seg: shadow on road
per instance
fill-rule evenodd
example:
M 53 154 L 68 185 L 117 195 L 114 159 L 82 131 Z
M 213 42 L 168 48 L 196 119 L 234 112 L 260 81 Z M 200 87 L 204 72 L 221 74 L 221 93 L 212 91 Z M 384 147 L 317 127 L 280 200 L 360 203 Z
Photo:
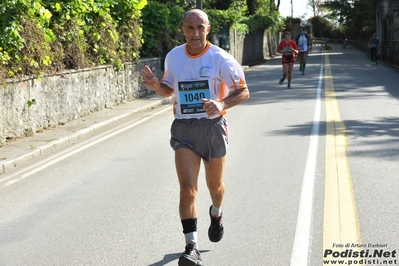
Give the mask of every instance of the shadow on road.
M 162 260 L 154 263 L 152 264 L 147 265 L 149 266 L 161 266 L 166 265 L 166 264 L 178 259 L 180 257 L 181 253 L 173 253 L 171 254 L 166 254 Z M 211 250 L 200 250 L 200 252 L 201 254 L 209 252 Z
M 350 152 L 352 156 L 359 156 L 369 157 L 371 151 L 373 157 L 380 157 L 398 159 L 399 155 L 399 117 L 382 117 L 377 120 L 373 121 L 346 120 L 344 122 L 346 126 L 346 133 L 349 138 L 368 143 L 372 148 L 363 151 L 354 149 Z M 303 136 L 307 136 L 310 134 L 309 130 L 312 126 L 312 122 L 305 124 L 292 125 L 288 129 L 272 131 L 271 134 L 293 136 L 291 135 Z M 326 135 L 326 122 L 320 122 L 320 135 Z M 267 135 L 271 133 L 264 133 Z

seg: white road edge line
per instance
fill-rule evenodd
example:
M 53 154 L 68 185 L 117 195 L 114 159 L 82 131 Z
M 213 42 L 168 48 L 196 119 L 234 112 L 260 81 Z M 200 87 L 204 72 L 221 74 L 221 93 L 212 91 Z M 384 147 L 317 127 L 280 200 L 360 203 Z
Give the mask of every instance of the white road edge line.
M 116 130 L 111 133 L 93 140 L 89 142 L 77 147 L 73 147 L 73 149 L 68 151 L 61 154 L 57 154 L 56 156 L 52 156 L 47 160 L 39 165 L 35 164 L 31 165 L 28 169 L 22 169 L 11 174 L 11 176 L 0 182 L 0 189 L 4 188 L 15 183 L 20 181 L 50 166 L 71 156 L 92 146 L 103 141 L 121 133 L 140 124 L 165 111 L 170 110 L 171 106 L 166 106 L 158 111 L 125 127 L 120 128 Z
M 297 221 L 294 241 L 292 253 L 291 255 L 290 266 L 307 266 L 310 252 L 311 231 L 313 215 L 315 172 L 317 159 L 318 142 L 321 110 L 321 90 L 323 82 L 323 76 L 324 68 L 323 61 L 324 55 L 322 59 L 316 96 L 315 112 L 314 115 L 309 147 L 307 157 L 306 165 L 303 178 L 300 199 Z

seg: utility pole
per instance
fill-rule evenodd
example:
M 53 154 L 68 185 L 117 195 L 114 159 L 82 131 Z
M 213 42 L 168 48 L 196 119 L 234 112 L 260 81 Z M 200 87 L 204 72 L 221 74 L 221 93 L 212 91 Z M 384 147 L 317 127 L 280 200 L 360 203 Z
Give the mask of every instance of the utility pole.
M 202 10 L 203 9 L 203 5 L 202 0 L 196 0 L 196 7 L 197 9 L 201 9 Z
M 291 0 L 291 16 L 293 19 L 293 0 Z

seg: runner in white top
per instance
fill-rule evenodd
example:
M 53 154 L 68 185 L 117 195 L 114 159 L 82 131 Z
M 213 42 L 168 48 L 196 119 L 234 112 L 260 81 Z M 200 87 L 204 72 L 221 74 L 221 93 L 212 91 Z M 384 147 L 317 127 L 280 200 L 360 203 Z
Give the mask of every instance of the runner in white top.
M 200 54 L 193 56 L 188 52 L 188 45 L 184 44 L 173 49 L 167 56 L 165 62 L 165 73 L 162 82 L 169 87 L 175 90 L 174 94 L 175 98 L 174 111 L 175 118 L 181 119 L 184 118 L 209 118 L 209 116 L 203 108 L 203 103 L 200 99 L 211 99 L 216 101 L 220 101 L 227 97 L 233 91 L 237 89 L 246 89 L 245 77 L 242 68 L 234 58 L 224 50 L 207 42 L 204 51 Z M 216 116 L 225 114 L 225 110 L 221 110 L 219 114 L 211 114 L 211 119 Z
M 168 53 L 165 62 L 165 71 L 162 82 L 156 77 L 148 66 L 140 70 L 145 86 L 162 96 L 175 96 L 174 110 L 175 118 L 172 124 L 170 143 L 175 152 L 175 164 L 180 186 L 180 193 L 179 212 L 186 243 L 185 250 L 179 259 L 179 265 L 202 265 L 202 260 L 198 249 L 197 228 L 197 212 L 195 202 L 198 191 L 198 176 L 200 171 L 201 161 L 203 161 L 205 168 L 206 181 L 212 201 L 209 211 L 211 222 L 208 232 L 209 240 L 216 243 L 222 239 L 224 232 L 224 225 L 222 221 L 222 206 L 225 190 L 225 186 L 223 181 L 226 156 L 228 131 L 225 117 L 223 116 L 228 108 L 232 107 L 248 99 L 249 95 L 242 68 L 233 57 L 221 49 L 210 44 L 206 38 L 210 31 L 208 15 L 199 9 L 192 9 L 185 14 L 183 20 L 182 31 L 186 39 L 186 44 L 177 47 Z
M 299 53 L 298 57 L 300 62 L 300 66 L 299 71 L 301 71 L 303 76 L 304 74 L 305 76 L 306 61 L 310 44 L 308 35 L 303 27 L 301 27 L 300 30 L 300 32 L 295 39 L 299 48 Z

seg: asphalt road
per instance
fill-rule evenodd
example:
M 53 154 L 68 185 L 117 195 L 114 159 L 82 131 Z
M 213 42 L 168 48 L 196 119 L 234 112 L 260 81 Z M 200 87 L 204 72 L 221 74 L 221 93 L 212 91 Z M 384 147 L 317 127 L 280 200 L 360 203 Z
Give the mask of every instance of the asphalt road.
M 384 65 L 371 66 L 365 54 L 349 46 L 345 49 L 335 46 L 334 50 L 323 53 L 318 46 L 314 48 L 308 59 L 306 76 L 301 76 L 296 64 L 291 90 L 278 83 L 282 72 L 279 58 L 250 68 L 245 72 L 252 98 L 228 111 L 229 133 L 229 148 L 225 181 L 227 190 L 224 205 L 225 236 L 220 243 L 211 243 L 206 235 L 209 224 L 208 210 L 211 203 L 202 172 L 199 182 L 198 211 L 199 246 L 205 266 L 282 266 L 323 265 L 323 260 L 342 259 L 346 265 L 360 265 L 360 259 L 377 260 L 366 265 L 378 265 L 389 260 L 385 265 L 397 265 L 395 250 L 399 249 L 398 203 L 399 199 L 399 92 L 397 88 L 399 73 Z M 82 139 L 46 155 L 1 176 L 0 199 L 0 266 L 36 265 L 136 265 L 140 266 L 177 265 L 177 260 L 184 247 L 184 238 L 178 215 L 178 185 L 174 167 L 173 152 L 169 145 L 169 129 L 173 119 L 171 105 L 164 105 L 119 122 L 113 127 Z M 373 256 L 382 249 L 381 258 Z M 352 256 L 344 254 L 350 248 Z M 362 249 L 367 258 L 360 256 Z

